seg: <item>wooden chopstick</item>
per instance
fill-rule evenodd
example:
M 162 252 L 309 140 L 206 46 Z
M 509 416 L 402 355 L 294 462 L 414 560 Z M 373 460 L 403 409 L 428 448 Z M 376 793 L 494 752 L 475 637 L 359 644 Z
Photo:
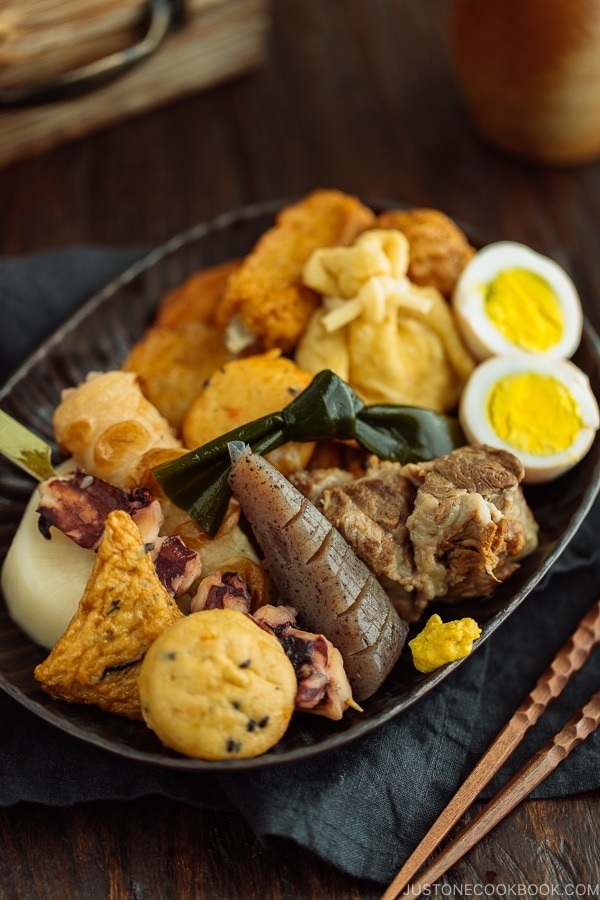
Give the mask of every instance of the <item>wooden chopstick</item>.
M 520 770 L 494 797 L 418 877 L 418 881 L 410 886 L 410 898 L 417 897 L 440 877 L 543 781 L 571 751 L 586 739 L 600 724 L 600 691 L 597 691 L 582 710 L 573 717 L 562 730 L 539 751 Z M 397 891 L 390 896 L 397 897 Z
M 393 900 L 403 891 L 420 868 L 521 742 L 527 732 L 537 721 L 553 700 L 558 697 L 573 675 L 581 669 L 593 650 L 600 642 L 600 599 L 594 605 L 580 622 L 576 630 L 561 648 L 548 668 L 538 680 L 535 686 L 494 740 L 470 774 L 407 860 L 382 896 L 381 900 Z M 501 805 L 506 802 L 500 795 L 509 788 L 508 784 L 465 830 L 472 828 L 483 813 L 500 797 L 500 804 L 504 811 L 494 824 L 514 807 Z M 442 874 L 454 862 L 449 862 L 447 867 L 436 875 L 432 873 L 432 867 L 422 874 L 434 879 Z M 551 746 L 547 745 L 525 768 L 529 771 L 535 760 Z M 542 774 L 539 780 L 527 788 L 523 798 L 546 776 Z M 563 730 L 552 740 L 564 742 Z M 557 751 L 549 751 L 551 760 L 556 759 Z M 453 861 L 458 858 L 471 847 L 471 842 Z M 537 777 L 538 769 L 528 777 Z M 436 864 L 448 850 L 436 858 Z M 539 760 L 540 771 L 546 771 Z M 411 897 L 417 895 L 411 886 Z M 566 729 L 574 728 L 571 721 Z M 523 770 L 509 784 L 522 775 Z M 469 839 L 464 836 L 463 844 Z

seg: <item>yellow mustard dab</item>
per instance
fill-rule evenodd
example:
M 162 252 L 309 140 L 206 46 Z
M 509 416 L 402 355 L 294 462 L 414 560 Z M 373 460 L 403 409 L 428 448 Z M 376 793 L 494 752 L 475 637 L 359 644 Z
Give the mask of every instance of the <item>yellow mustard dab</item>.
M 420 672 L 427 673 L 431 672 L 445 664 L 467 656 L 472 652 L 473 643 L 481 634 L 481 630 L 474 619 L 466 617 L 459 620 L 455 620 L 444 623 L 438 614 L 431 615 L 424 628 L 409 644 L 413 657 L 413 663 Z

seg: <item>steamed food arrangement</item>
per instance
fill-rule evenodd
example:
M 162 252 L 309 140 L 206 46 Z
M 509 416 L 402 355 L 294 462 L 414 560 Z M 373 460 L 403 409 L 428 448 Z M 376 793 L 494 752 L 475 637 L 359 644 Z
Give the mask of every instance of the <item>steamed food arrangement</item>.
M 598 408 L 585 375 L 569 361 L 581 338 L 582 316 L 577 294 L 565 272 L 527 248 L 507 242 L 476 250 L 453 222 L 437 210 L 388 210 L 378 215 L 351 195 L 319 189 L 281 212 L 246 257 L 200 272 L 160 301 L 153 323 L 117 371 L 91 372 L 82 383 L 64 391 L 53 420 L 56 441 L 67 459 L 31 499 L 2 568 L 2 589 L 13 620 L 49 653 L 34 675 L 50 696 L 147 723 L 166 747 L 203 761 L 245 759 L 265 753 L 284 736 L 292 716 L 314 714 L 336 721 L 365 704 L 383 685 L 407 644 L 415 669 L 425 673 L 469 654 L 480 633 L 476 600 L 490 595 L 537 546 L 538 529 L 521 484 L 558 477 L 587 452 L 598 427 Z M 441 612 L 468 599 L 475 618 L 456 619 Z

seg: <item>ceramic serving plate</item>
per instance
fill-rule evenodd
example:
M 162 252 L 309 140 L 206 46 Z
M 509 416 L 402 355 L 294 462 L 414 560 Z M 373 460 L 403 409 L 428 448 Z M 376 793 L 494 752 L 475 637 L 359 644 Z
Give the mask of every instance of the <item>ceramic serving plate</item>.
M 118 367 L 152 319 L 157 302 L 170 289 L 201 268 L 243 256 L 270 225 L 282 202 L 274 202 L 224 215 L 190 230 L 149 254 L 89 301 L 66 325 L 56 332 L 19 370 L 0 392 L 0 407 L 52 443 L 51 417 L 62 389 L 79 383 L 89 370 L 106 370 Z M 408 649 L 380 691 L 364 704 L 363 714 L 348 711 L 340 724 L 310 715 L 296 715 L 282 741 L 265 755 L 255 759 L 215 763 L 184 758 L 162 746 L 153 733 L 142 724 L 107 714 L 95 708 L 54 701 L 40 689 L 33 677 L 34 666 L 45 657 L 46 651 L 32 643 L 12 622 L 0 596 L 0 687 L 30 712 L 73 736 L 122 756 L 181 770 L 247 769 L 297 760 L 334 749 L 373 730 L 416 702 L 444 678 L 449 677 L 461 661 L 442 668 L 429 675 L 422 675 L 413 668 Z M 473 615 L 483 629 L 479 647 L 528 595 L 562 553 L 588 512 L 600 487 L 600 440 L 598 436 L 589 454 L 574 469 L 551 484 L 530 489 L 526 495 L 541 527 L 539 548 L 491 598 L 454 607 L 452 616 Z M 0 458 L 0 562 L 4 557 L 34 484 L 28 476 Z M 586 323 L 582 342 L 574 360 L 589 376 L 594 393 L 600 397 L 600 355 L 598 339 Z

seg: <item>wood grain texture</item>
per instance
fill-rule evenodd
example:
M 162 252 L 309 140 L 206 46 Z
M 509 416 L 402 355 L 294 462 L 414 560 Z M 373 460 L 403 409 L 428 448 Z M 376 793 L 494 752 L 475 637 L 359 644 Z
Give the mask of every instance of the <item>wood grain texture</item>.
M 247 72 L 260 64 L 264 55 L 268 20 L 264 0 L 223 0 L 188 16 L 184 26 L 168 34 L 154 52 L 122 74 L 81 97 L 38 105 L 0 108 L 0 166 L 53 147 L 65 140 L 84 136 L 187 95 Z M 80 55 L 62 66 L 52 59 L 47 60 L 51 72 L 69 71 L 108 54 L 107 42 L 94 41 L 92 48 L 82 42 Z M 24 65 L 25 72 L 12 79 L 10 66 L 3 86 L 10 87 L 43 82 L 50 74 L 43 66 L 38 79 L 35 71 Z M 136 36 L 108 37 L 117 52 L 141 40 L 143 32 Z
M 508 238 L 528 243 L 566 265 L 580 289 L 589 319 L 600 329 L 600 255 L 600 163 L 557 169 L 524 164 L 481 142 L 473 130 L 455 79 L 447 28 L 451 0 L 299 0 L 271 0 L 272 27 L 266 64 L 252 73 L 38 155 L 0 169 L 0 253 L 7 256 L 84 243 L 118 246 L 160 243 L 199 222 L 245 203 L 299 195 L 317 186 L 335 187 L 367 197 L 382 197 L 438 208 L 467 224 L 484 240 Z M 283 843 L 267 848 L 258 843 L 241 819 L 155 798 L 123 803 L 96 802 L 61 810 L 22 804 L 0 812 L 0 897 L 12 900 L 64 897 L 96 900 L 199 898 L 206 900 L 375 900 L 383 888 L 347 877 L 301 848 Z M 440 886 L 496 889 L 518 884 L 530 890 L 600 883 L 597 831 L 600 818 L 600 794 L 589 794 L 564 800 L 524 802 L 441 878 Z M 477 807 L 456 826 L 462 827 Z
M 301 848 L 282 842 L 267 848 L 258 843 L 241 819 L 221 813 L 212 813 L 153 797 L 124 804 L 100 802 L 59 810 L 25 804 L 0 812 L 0 896 L 25 900 L 63 896 L 91 900 L 171 900 L 175 897 L 211 900 L 374 900 L 382 895 L 378 885 L 349 878 Z M 500 897 L 510 885 L 522 884 L 532 892 L 541 885 L 555 886 L 554 891 L 564 890 L 567 885 L 596 884 L 600 875 L 596 845 L 598 805 L 594 797 L 584 796 L 561 801 L 529 801 L 521 806 L 437 883 L 440 892 L 470 885 L 493 886 Z M 568 823 L 578 821 L 577 833 L 568 829 Z
M 600 641 L 600 600 L 591 608 L 559 651 L 548 668 L 539 678 L 535 686 L 496 737 L 427 833 L 403 865 L 384 893 L 382 900 L 394 900 L 415 878 L 422 887 L 426 873 L 417 874 L 432 853 L 438 850 L 444 838 L 505 763 L 553 700 L 557 698 L 577 671 L 583 666 Z M 480 826 L 475 835 L 463 833 L 462 849 L 451 858 L 456 861 L 513 808 L 498 794 L 486 807 L 489 813 L 486 824 Z M 527 796 L 553 768 L 561 759 L 548 753 L 547 767 L 540 758 L 540 778 L 534 783 L 534 775 L 520 788 L 521 792 L 515 803 Z M 440 869 L 441 858 L 452 849 L 447 847 L 428 868 L 431 883 L 450 867 L 451 863 Z M 586 709 L 582 716 L 582 729 L 589 725 Z M 561 746 L 562 731 L 551 744 Z M 569 752 L 576 744 L 569 739 Z M 468 826 L 474 830 L 475 820 Z M 565 735 L 571 738 L 570 729 Z M 599 707 L 596 699 L 594 710 Z M 580 736 L 576 730 L 575 739 Z
M 600 692 L 597 692 L 583 708 L 581 712 L 577 714 L 537 753 L 503 787 L 426 867 L 415 876 L 408 889 L 411 896 L 419 896 L 428 888 L 436 883 L 445 873 L 486 835 L 522 801 L 578 746 L 600 725 Z M 403 879 L 395 880 L 381 900 L 393 900 L 400 896 L 407 883 Z

